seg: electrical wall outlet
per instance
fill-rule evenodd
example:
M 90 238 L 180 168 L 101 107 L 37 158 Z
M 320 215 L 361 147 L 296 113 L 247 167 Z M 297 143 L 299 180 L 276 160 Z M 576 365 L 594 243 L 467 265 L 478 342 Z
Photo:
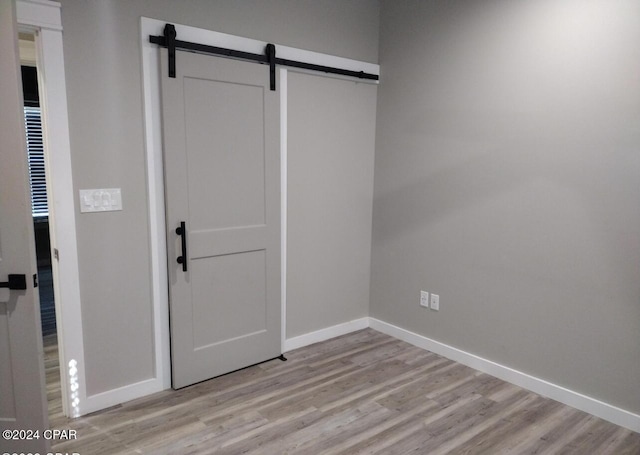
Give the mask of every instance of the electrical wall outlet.
M 429 293 L 425 291 L 421 291 L 420 294 L 420 306 L 427 308 L 429 308 Z
M 439 295 L 431 293 L 430 303 L 430 307 L 432 310 L 439 311 Z

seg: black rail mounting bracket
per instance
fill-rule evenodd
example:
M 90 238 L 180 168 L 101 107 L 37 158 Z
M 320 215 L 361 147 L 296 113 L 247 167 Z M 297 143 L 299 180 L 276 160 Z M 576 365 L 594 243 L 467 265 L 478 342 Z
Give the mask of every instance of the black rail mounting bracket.
M 276 72 L 275 68 L 276 62 L 276 56 L 275 58 L 276 52 L 275 45 L 270 43 L 266 45 L 265 53 L 266 51 L 267 58 L 270 68 L 270 90 L 275 92 L 276 88 Z
M 176 77 L 176 44 L 175 46 L 176 32 L 174 24 L 166 24 L 164 30 L 164 35 L 166 44 L 168 51 L 168 75 L 171 79 Z

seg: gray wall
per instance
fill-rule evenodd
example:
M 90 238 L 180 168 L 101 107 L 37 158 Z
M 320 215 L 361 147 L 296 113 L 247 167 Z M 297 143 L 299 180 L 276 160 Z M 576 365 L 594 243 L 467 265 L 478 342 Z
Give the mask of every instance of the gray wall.
M 76 190 L 84 188 L 122 187 L 123 208 L 121 212 L 80 214 L 78 209 L 77 225 L 86 368 L 87 394 L 91 395 L 153 377 L 152 309 L 149 246 L 149 228 L 143 131 L 139 26 L 140 16 L 144 16 L 371 62 L 377 62 L 379 13 L 378 2 L 368 0 L 302 0 L 244 1 L 240 0 L 212 1 L 132 0 L 106 1 L 62 0 L 62 12 L 74 186 Z
M 389 1 L 382 3 L 380 45 L 382 77 L 378 98 L 371 293 L 371 316 L 580 392 L 640 414 L 640 161 L 640 81 L 637 74 L 640 57 L 640 2 L 620 0 L 575 0 L 497 1 Z M 419 308 L 420 289 L 440 294 L 440 312 Z
M 296 336 L 369 315 L 369 292 L 376 107 L 377 86 L 373 85 L 312 75 L 289 72 L 288 107 L 288 180 L 287 337 Z

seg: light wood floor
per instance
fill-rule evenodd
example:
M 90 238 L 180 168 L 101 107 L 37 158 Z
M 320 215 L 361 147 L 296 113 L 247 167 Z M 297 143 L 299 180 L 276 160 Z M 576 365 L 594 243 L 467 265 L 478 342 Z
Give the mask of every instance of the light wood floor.
M 51 423 L 59 421 L 66 421 L 62 412 L 62 405 L 59 366 L 57 335 L 55 333 L 43 336 L 46 387 L 49 416 Z
M 245 453 L 265 455 L 276 454 L 446 454 L 640 454 L 640 434 L 635 433 L 372 330 L 367 329 L 287 353 L 288 361 L 275 360 L 176 391 L 166 391 L 70 421 L 59 414 L 59 395 L 51 398 L 52 428 L 78 430 L 79 440 L 54 445 L 56 452 L 77 452 L 82 455 L 101 454 L 234 454 Z

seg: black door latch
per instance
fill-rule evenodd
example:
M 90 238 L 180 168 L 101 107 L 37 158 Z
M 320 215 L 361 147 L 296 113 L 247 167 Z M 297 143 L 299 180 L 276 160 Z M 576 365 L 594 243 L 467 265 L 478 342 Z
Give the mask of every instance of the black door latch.
M 26 275 L 22 274 L 23 275 L 15 274 L 8 274 L 8 282 L 0 282 L 0 288 L 8 288 L 11 290 L 26 290 L 27 288 L 26 279 Z

